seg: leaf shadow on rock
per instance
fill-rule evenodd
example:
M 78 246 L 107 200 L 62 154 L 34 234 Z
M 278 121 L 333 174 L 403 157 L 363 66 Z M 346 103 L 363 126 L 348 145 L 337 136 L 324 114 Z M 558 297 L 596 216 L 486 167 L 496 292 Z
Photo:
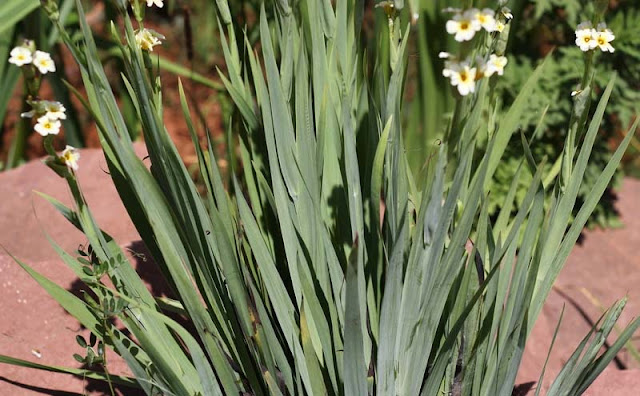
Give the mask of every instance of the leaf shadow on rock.
M 9 379 L 3 376 L 0 376 L 0 382 L 4 382 L 10 384 L 14 386 L 22 389 L 25 391 L 29 391 L 45 395 L 56 396 L 82 396 L 79 393 L 63 391 L 32 385 Z

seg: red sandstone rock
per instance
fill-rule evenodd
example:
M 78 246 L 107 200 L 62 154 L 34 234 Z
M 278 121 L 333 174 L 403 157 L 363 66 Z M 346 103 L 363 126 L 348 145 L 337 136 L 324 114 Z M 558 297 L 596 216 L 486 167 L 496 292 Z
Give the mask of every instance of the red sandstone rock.
M 630 396 L 640 394 L 640 370 L 625 370 L 607 369 L 601 374 L 587 391 L 585 391 L 584 396 Z
M 28 262 L 47 260 L 56 257 L 45 236 L 44 230 L 55 238 L 57 243 L 68 251 L 76 250 L 79 244 L 86 243 L 81 233 L 68 223 L 46 200 L 34 193 L 36 191 L 48 194 L 70 206 L 73 202 L 66 182 L 40 161 L 34 161 L 16 169 L 0 173 L 0 194 L 2 201 L 0 208 L 0 244 L 13 255 Z M 82 150 L 78 178 L 85 197 L 99 225 L 118 240 L 122 244 L 138 239 L 136 230 L 131 223 L 111 181 L 103 154 L 100 150 Z M 136 145 L 137 150 L 141 157 L 144 155 L 144 145 Z
M 74 360 L 73 353 L 81 354 L 85 352 L 75 341 L 76 335 L 82 335 L 88 340 L 88 332 L 71 316 L 63 309 L 24 271 L 11 259 L 5 256 L 0 256 L 1 281 L 0 286 L 0 319 L 0 354 L 43 364 L 78 368 L 82 365 Z M 96 391 L 88 394 L 104 394 L 99 390 L 107 390 L 96 382 L 88 382 L 72 376 L 0 364 L 0 395 L 35 395 L 55 391 L 66 391 L 72 394 L 82 394 L 88 390 Z M 31 263 L 32 267 L 66 289 L 77 291 L 76 276 L 58 260 Z M 109 368 L 110 372 L 123 374 L 128 372 L 127 365 L 112 352 L 108 350 Z
M 640 257 L 637 253 L 637 248 L 640 244 L 640 218 L 637 214 L 640 209 L 640 180 L 625 179 L 617 204 L 625 227 L 617 230 L 604 230 L 585 231 L 582 243 L 574 248 L 547 301 L 528 341 L 520 370 L 518 374 L 518 383 L 525 383 L 538 380 L 557 323 L 564 305 L 565 312 L 543 382 L 544 389 L 547 389 L 581 340 L 590 330 L 591 326 L 601 315 L 604 307 L 608 308 L 617 300 L 627 296 L 629 300 L 618 324 L 622 327 L 640 314 Z M 623 379 L 638 375 L 639 371 L 621 372 L 615 367 L 640 368 L 640 362 L 634 361 L 624 349 L 612 364 L 607 376 Z M 638 383 L 629 383 L 625 394 L 623 388 L 628 385 L 624 381 L 615 388 L 620 390 L 620 395 L 635 395 L 640 394 Z M 585 394 L 599 395 L 603 388 L 597 383 Z M 633 338 L 636 346 L 640 346 L 640 333 Z M 609 342 L 613 341 L 614 337 L 610 337 Z
M 74 252 L 80 244 L 87 244 L 83 235 L 72 226 L 47 202 L 32 191 L 41 191 L 69 205 L 73 203 L 65 182 L 38 160 L 0 175 L 0 194 L 3 198 L 0 207 L 0 244 L 10 253 L 68 290 L 77 291 L 78 284 L 74 275 L 58 258 L 45 236 L 44 230 L 68 252 Z M 74 353 L 84 353 L 74 340 L 77 334 L 87 335 L 76 320 L 65 312 L 51 297 L 4 252 L 0 250 L 0 354 L 44 364 L 72 367 L 81 367 L 73 358 Z M 109 233 L 123 246 L 128 246 L 139 238 L 124 209 L 111 182 L 101 150 L 82 150 L 78 176 L 84 193 L 98 224 Z M 13 396 L 50 394 L 54 391 L 67 391 L 55 395 L 105 394 L 95 384 L 70 376 L 0 364 L 0 394 Z M 111 352 L 109 365 L 110 371 L 123 373 L 127 372 L 126 364 Z M 143 145 L 137 145 L 137 151 L 143 156 Z

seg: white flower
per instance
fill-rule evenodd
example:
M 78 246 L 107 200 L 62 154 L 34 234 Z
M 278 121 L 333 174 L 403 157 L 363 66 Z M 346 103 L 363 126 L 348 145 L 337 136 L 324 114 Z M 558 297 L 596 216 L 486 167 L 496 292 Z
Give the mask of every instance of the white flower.
M 575 33 L 576 37 L 575 43 L 582 51 L 586 52 L 591 50 L 597 47 L 597 43 L 594 38 L 595 33 L 596 33 L 592 26 L 591 22 L 587 21 L 579 24 L 576 29 Z
M 55 64 L 52 59 L 49 53 L 41 51 L 36 51 L 33 59 L 33 63 L 38 69 L 41 74 L 45 74 L 49 72 L 55 72 L 56 70 Z
M 46 116 L 39 117 L 37 123 L 34 128 L 36 132 L 43 136 L 52 135 L 56 135 L 60 132 L 61 126 L 61 122 L 58 120 L 53 120 Z
M 146 0 L 147 4 L 147 7 L 151 7 L 154 5 L 160 8 L 162 8 L 164 4 L 163 3 L 164 0 Z
M 483 70 L 484 75 L 488 77 L 492 76 L 493 74 L 497 74 L 501 76 L 504 74 L 504 69 L 508 62 L 507 58 L 503 56 L 498 56 L 494 54 L 491 54 L 489 60 L 486 64 Z
M 47 117 L 52 120 L 61 120 L 67 118 L 65 114 L 66 110 L 63 104 L 59 102 L 55 101 L 42 101 L 43 106 Z
M 445 69 L 450 78 L 451 84 L 457 88 L 460 95 L 465 96 L 475 91 L 477 69 L 470 67 L 469 62 L 464 62 L 460 63 L 454 63 L 450 64 L 448 69 Z M 443 76 L 445 73 L 443 70 Z
M 502 33 L 504 30 L 506 26 L 505 23 L 504 23 L 500 21 L 496 21 L 495 31 Z
M 455 34 L 455 40 L 459 42 L 468 41 L 474 38 L 475 33 L 481 29 L 481 26 L 476 17 L 478 10 L 474 9 L 470 9 L 462 13 L 458 13 L 454 15 L 452 20 L 447 21 L 446 25 L 446 29 L 449 34 Z
M 60 159 L 70 170 L 77 171 L 79 167 L 78 162 L 80 155 L 79 151 L 75 148 L 71 146 L 67 145 L 61 154 Z
M 514 17 L 511 10 L 507 7 L 502 7 L 501 12 L 501 13 L 505 18 L 508 21 L 513 19 Z
M 486 31 L 491 32 L 497 31 L 496 21 L 495 16 L 495 12 L 489 8 L 485 8 L 485 9 L 478 11 L 475 16 L 477 21 Z
M 439 52 L 438 57 L 441 59 L 449 59 L 451 56 L 451 54 L 447 52 Z
M 9 63 L 13 64 L 20 67 L 24 65 L 32 63 L 33 59 L 31 50 L 23 46 L 19 46 L 12 49 L 10 53 Z
M 598 46 L 597 42 L 594 37 L 596 33 L 594 29 L 586 29 L 584 30 L 580 30 L 576 31 L 576 38 L 575 43 L 582 51 L 586 52 L 592 50 Z
M 609 52 L 613 53 L 615 50 L 610 43 L 612 41 L 615 39 L 615 35 L 613 33 L 611 29 L 608 29 L 606 23 L 602 22 L 598 26 L 593 38 L 596 43 L 597 47 L 598 47 L 604 52 Z
M 161 39 L 165 38 L 164 36 L 154 31 L 149 29 L 144 28 L 136 33 L 135 37 L 137 45 L 144 51 L 153 51 L 153 47 L 157 45 L 161 44 Z

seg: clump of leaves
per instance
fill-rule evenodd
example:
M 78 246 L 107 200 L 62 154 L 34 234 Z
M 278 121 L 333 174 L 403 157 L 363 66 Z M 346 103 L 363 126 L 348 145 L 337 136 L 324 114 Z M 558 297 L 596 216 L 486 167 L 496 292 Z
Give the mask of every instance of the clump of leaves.
M 184 92 L 180 84 L 181 104 L 192 137 L 205 190 L 203 199 L 186 169 L 164 125 L 161 85 L 152 59 L 136 45 L 133 23 L 124 12 L 124 35 L 113 29 L 125 66 L 123 76 L 144 130 L 150 168 L 136 153 L 78 0 L 82 40 L 78 42 L 61 32 L 80 68 L 87 94 L 84 102 L 96 119 L 110 175 L 135 226 L 174 293 L 175 300 L 158 300 L 146 287 L 116 241 L 98 227 L 73 172 L 63 174 L 76 202 L 73 209 L 46 197 L 90 241 L 91 253 L 76 259 L 53 244 L 62 259 L 92 291 L 81 299 L 50 281 L 19 260 L 18 264 L 102 342 L 104 354 L 117 353 L 127 362 L 135 378 L 109 376 L 107 371 L 84 370 L 81 374 L 141 388 L 149 395 L 296 394 L 323 395 L 511 395 L 527 338 L 559 272 L 613 174 L 637 126 L 637 122 L 599 175 L 570 226 L 569 222 L 616 77 L 611 77 L 587 126 L 577 131 L 585 138 L 565 150 L 564 183 L 543 184 L 544 164 L 531 155 L 531 136 L 519 135 L 524 154 L 517 165 L 534 175 L 521 202 L 506 198 L 497 220 L 489 216 L 488 202 L 494 174 L 528 107 L 533 88 L 546 71 L 544 63 L 534 71 L 502 118 L 487 80 L 481 82 L 475 95 L 456 98 L 462 110 L 450 127 L 460 139 L 430 147 L 431 159 L 419 185 L 409 169 L 401 123 L 407 59 L 408 28 L 395 13 L 389 11 L 378 29 L 388 36 L 389 57 L 374 57 L 360 41 L 365 4 L 341 0 L 280 1 L 260 10 L 260 47 L 253 47 L 247 37 L 237 38 L 226 0 L 216 0 L 227 72 L 220 75 L 239 112 L 239 164 L 225 184 L 212 147 L 200 147 Z M 578 395 L 599 375 L 640 325 L 640 320 L 633 321 L 605 354 L 598 354 L 627 301 L 616 303 L 595 327 L 596 338 L 582 343 L 548 395 Z M 0 356 L 0 362 L 56 371 L 66 370 Z M 103 362 L 90 341 L 78 340 L 90 361 Z M 480 144 L 478 130 L 490 130 L 486 144 Z M 118 317 L 125 331 L 104 318 Z M 186 327 L 171 318 L 178 311 Z M 519 174 L 510 185 L 521 183 Z

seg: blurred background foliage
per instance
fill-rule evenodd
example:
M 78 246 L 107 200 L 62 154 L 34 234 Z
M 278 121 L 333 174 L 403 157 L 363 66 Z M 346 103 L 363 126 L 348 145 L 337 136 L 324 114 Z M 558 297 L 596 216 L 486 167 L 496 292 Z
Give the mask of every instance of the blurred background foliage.
M 547 179 L 553 177 L 552 165 L 562 150 L 572 105 L 570 94 L 581 78 L 583 53 L 574 45 L 574 27 L 592 12 L 591 3 L 578 0 L 512 0 L 506 3 L 515 14 L 507 50 L 509 61 L 504 77 L 497 81 L 497 97 L 507 108 L 542 58 L 548 57 L 548 70 L 531 99 L 531 109 L 548 107 L 538 139 L 531 145 L 537 162 L 548 156 Z M 453 38 L 437 41 L 430 39 L 443 30 L 448 15 L 441 9 L 463 5 L 462 1 L 440 0 L 408 0 L 401 14 L 404 23 L 420 18 L 422 23 L 413 23 L 409 46 L 409 60 L 403 120 L 410 166 L 416 175 L 424 170 L 429 148 L 443 136 L 453 111 L 454 100 L 449 84 L 441 75 L 443 64 L 437 53 L 456 47 Z M 599 135 L 580 198 L 589 191 L 599 170 L 609 161 L 612 151 L 634 119 L 640 96 L 640 2 L 633 0 L 611 0 L 606 20 L 616 35 L 615 54 L 597 59 L 596 93 L 602 90 L 611 71 L 616 71 L 619 77 Z M 165 72 L 191 78 L 192 82 L 214 89 L 215 94 L 208 97 L 222 108 L 222 115 L 234 107 L 218 81 L 216 66 L 225 71 L 221 45 L 217 32 L 215 3 L 210 0 L 166 0 L 164 9 L 153 9 L 147 19 L 173 41 L 183 44 L 177 48 L 161 48 L 158 61 Z M 52 52 L 56 61 L 64 65 L 65 55 L 57 44 L 57 35 L 39 9 L 37 0 L 5 0 L 0 6 L 0 15 L 11 15 L 0 18 L 0 107 L 0 168 L 13 168 L 25 160 L 44 154 L 29 146 L 30 125 L 15 116 L 21 112 L 17 100 L 12 104 L 10 99 L 20 87 L 20 74 L 16 68 L 7 67 L 8 51 L 23 38 L 35 39 L 39 47 Z M 133 138 L 138 138 L 140 130 L 128 96 L 118 79 L 122 67 L 114 43 L 108 34 L 108 21 L 118 18 L 116 12 L 101 0 L 84 0 L 93 29 L 102 35 L 97 44 L 110 68 L 123 111 Z M 64 136 L 59 138 L 58 145 L 71 144 L 77 148 L 98 143 L 87 134 L 96 134 L 87 115 L 72 110 L 79 107 L 72 102 L 62 81 L 74 79 L 64 67 L 48 77 L 45 89 L 53 90 L 52 96 L 60 98 L 72 115 L 64 124 Z M 616 227 L 621 225 L 615 207 L 615 192 L 624 174 L 640 177 L 640 142 L 635 139 L 620 169 L 588 223 L 589 227 Z M 496 173 L 489 205 L 490 213 L 496 214 L 507 193 L 522 153 L 522 147 L 518 139 L 513 139 Z M 230 2 L 231 13 L 236 21 L 236 36 L 241 37 L 246 32 L 250 42 L 258 42 L 257 16 L 261 0 L 238 0 Z M 364 18 L 365 39 L 385 44 L 367 46 L 373 51 L 381 49 L 382 60 L 389 55 L 388 35 L 378 29 L 385 24 L 385 13 L 371 12 Z M 223 117 L 220 127 L 206 126 L 216 141 L 232 144 L 231 133 L 231 115 Z M 70 0 L 60 0 L 62 15 L 73 37 L 77 19 Z M 542 113 L 533 111 L 521 120 L 523 132 L 529 137 L 542 117 Z M 523 199 L 527 185 L 525 177 L 517 194 L 518 203 Z M 494 5 L 492 1 L 475 1 L 474 6 Z M 12 5 L 20 4 L 19 12 L 7 13 Z M 373 4 L 378 0 L 365 0 Z
M 530 99 L 530 108 L 535 109 L 547 108 L 538 138 L 530 147 L 537 162 L 548 157 L 546 176 L 548 183 L 555 173 L 552 168 L 563 147 L 572 107 L 571 92 L 575 90 L 583 74 L 583 54 L 575 45 L 575 27 L 593 12 L 592 3 L 575 0 L 515 0 L 507 3 L 515 17 L 510 25 L 511 33 L 506 53 L 509 59 L 504 78 L 497 80 L 497 93 L 507 109 L 524 83 L 543 59 L 548 58 L 547 70 Z M 424 169 L 425 149 L 442 137 L 453 110 L 454 101 L 445 79 L 440 76 L 443 65 L 437 54 L 455 45 L 451 38 L 446 42 L 434 42 L 429 39 L 443 29 L 448 16 L 440 11 L 447 6 L 457 6 L 456 1 L 423 1 L 416 6 L 421 18 L 427 18 L 428 23 L 416 24 L 413 40 L 413 62 L 409 62 L 409 81 L 406 96 L 409 102 L 406 107 L 405 127 L 408 155 L 415 173 Z M 611 0 L 605 20 L 616 35 L 615 43 L 616 52 L 610 56 L 599 56 L 596 62 L 596 95 L 602 91 L 611 72 L 615 71 L 619 77 L 603 126 L 599 134 L 579 198 L 580 203 L 591 188 L 599 171 L 606 165 L 617 142 L 621 140 L 636 116 L 640 95 L 640 2 L 633 0 Z M 635 138 L 621 167 L 589 221 L 587 227 L 618 227 L 622 225 L 615 207 L 615 190 L 619 187 L 624 174 L 636 177 L 640 176 L 640 142 Z M 489 204 L 490 212 L 495 216 L 505 198 L 523 152 L 519 139 L 512 139 L 496 173 Z M 537 110 L 524 115 L 521 126 L 526 136 L 532 136 L 543 114 Z M 530 174 L 521 179 L 516 200 L 521 203 L 531 178 Z M 406 10 L 406 19 L 411 20 L 413 10 Z M 473 2 L 480 8 L 489 2 Z M 434 99 L 434 92 L 441 95 Z

